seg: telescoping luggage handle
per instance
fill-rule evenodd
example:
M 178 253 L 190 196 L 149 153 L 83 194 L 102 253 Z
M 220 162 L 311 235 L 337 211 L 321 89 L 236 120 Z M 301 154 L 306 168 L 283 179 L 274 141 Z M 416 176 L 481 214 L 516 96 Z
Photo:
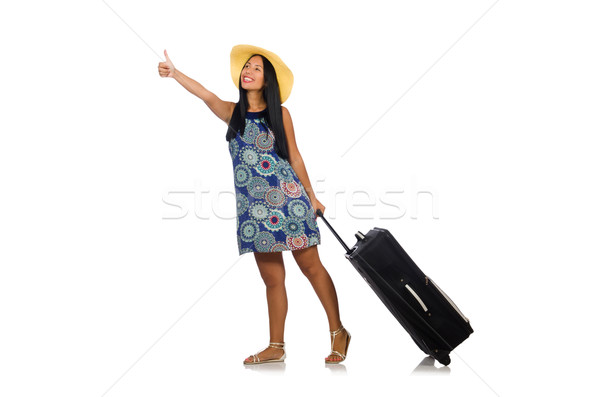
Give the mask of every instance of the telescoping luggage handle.
M 338 234 L 324 217 L 322 212 L 319 208 L 318 210 L 317 208 L 316 213 L 319 217 L 320 216 L 325 223 L 344 248 L 345 249 L 347 254 L 350 254 L 352 251 L 346 244 Z M 365 238 L 365 237 L 362 233 L 358 232 L 354 235 L 360 240 Z

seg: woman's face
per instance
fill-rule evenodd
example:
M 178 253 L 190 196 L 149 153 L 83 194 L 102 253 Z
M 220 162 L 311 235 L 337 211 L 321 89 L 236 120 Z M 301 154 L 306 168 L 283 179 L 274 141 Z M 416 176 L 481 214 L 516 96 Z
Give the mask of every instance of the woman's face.
M 253 89 L 258 90 L 262 89 L 264 85 L 264 74 L 263 61 L 261 57 L 257 55 L 251 57 L 243 68 L 241 74 L 241 80 L 242 88 L 249 90 Z

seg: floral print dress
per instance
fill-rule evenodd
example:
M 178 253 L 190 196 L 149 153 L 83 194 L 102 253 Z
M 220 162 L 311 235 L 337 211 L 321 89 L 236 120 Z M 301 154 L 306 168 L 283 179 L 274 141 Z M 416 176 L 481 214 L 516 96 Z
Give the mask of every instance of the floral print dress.
M 308 195 L 288 160 L 280 158 L 275 151 L 275 136 L 266 124 L 266 109 L 259 112 L 246 112 L 246 124 L 243 136 L 239 134 L 229 141 L 229 149 L 233 164 L 234 181 L 236 197 L 237 220 L 236 224 L 239 255 L 249 252 L 273 252 L 302 249 L 314 245 L 320 244 L 320 233 L 316 220 L 316 216 Z

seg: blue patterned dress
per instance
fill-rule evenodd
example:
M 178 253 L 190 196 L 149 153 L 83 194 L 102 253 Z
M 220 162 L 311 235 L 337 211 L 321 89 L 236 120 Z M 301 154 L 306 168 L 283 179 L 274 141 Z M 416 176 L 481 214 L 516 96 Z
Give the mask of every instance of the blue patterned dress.
M 243 136 L 239 134 L 229 142 L 229 149 L 233 164 L 235 190 L 236 194 L 237 221 L 236 226 L 239 255 L 249 252 L 273 252 L 302 249 L 314 245 L 320 244 L 320 234 L 316 220 L 316 216 L 308 195 L 288 160 L 280 158 L 275 150 L 275 136 L 266 123 L 266 109 L 259 112 L 246 112 L 246 124 Z

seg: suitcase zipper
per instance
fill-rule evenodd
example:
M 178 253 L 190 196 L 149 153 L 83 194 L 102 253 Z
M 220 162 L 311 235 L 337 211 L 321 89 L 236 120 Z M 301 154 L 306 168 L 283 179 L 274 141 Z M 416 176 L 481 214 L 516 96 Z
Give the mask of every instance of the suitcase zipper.
M 469 323 L 469 319 L 461 312 L 455 304 L 449 297 L 449 296 L 445 294 L 443 290 L 439 287 L 437 285 L 433 280 L 429 279 L 434 286 L 443 296 L 448 302 L 463 319 L 465 322 Z
M 423 301 L 411 287 L 407 284 L 405 284 L 406 289 L 409 291 L 418 302 L 421 306 L 426 313 L 428 311 L 427 307 Z

